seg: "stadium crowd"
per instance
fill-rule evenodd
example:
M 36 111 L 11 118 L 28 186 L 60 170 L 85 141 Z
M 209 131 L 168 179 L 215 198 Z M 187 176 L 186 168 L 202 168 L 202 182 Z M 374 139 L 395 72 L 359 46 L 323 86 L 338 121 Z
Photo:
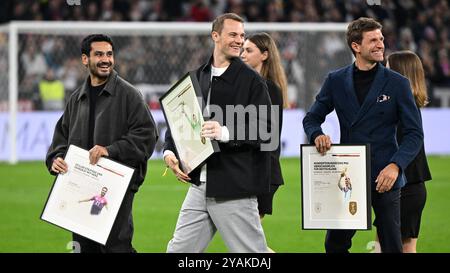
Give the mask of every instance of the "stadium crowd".
M 393 51 L 407 49 L 415 52 L 420 56 L 424 66 L 431 97 L 431 105 L 435 105 L 432 94 L 433 87 L 450 88 L 450 27 L 450 0 L 402 0 L 382 1 L 362 0 L 192 0 L 172 0 L 168 1 L 156 0 L 81 0 L 81 5 L 69 6 L 66 0 L 35 0 L 12 1 L 7 0 L 1 2 L 0 23 L 6 23 L 13 20 L 88 21 L 186 21 L 209 22 L 219 14 L 226 12 L 233 12 L 239 14 L 249 22 L 347 22 L 362 16 L 372 17 L 382 22 L 385 39 L 386 55 Z M 195 49 L 199 41 L 186 42 L 193 37 L 164 36 L 145 38 L 139 37 L 125 38 L 117 43 L 120 51 L 121 65 L 117 69 L 127 78 L 136 83 L 169 84 L 187 69 L 195 67 L 208 57 Z M 62 82 L 67 93 L 73 90 L 85 76 L 83 69 L 79 64 L 79 52 L 67 52 L 66 47 L 67 43 L 79 44 L 77 35 L 64 37 L 52 36 L 21 35 L 20 58 L 20 91 L 24 98 L 34 97 L 32 109 L 42 109 L 37 90 L 41 81 L 57 80 Z M 294 52 L 298 47 L 294 44 L 307 38 L 293 38 L 289 36 L 280 36 L 278 40 L 290 83 L 295 81 L 295 68 L 296 58 L 301 63 L 301 56 Z M 343 37 L 336 39 L 331 36 L 326 38 L 324 47 L 329 51 L 333 51 L 334 58 L 344 51 L 348 51 Z M 0 33 L 0 70 L 5 70 L 7 40 L 4 34 Z M 185 51 L 185 56 L 174 57 L 171 50 L 175 50 L 182 44 L 192 48 Z M 328 62 L 320 64 L 324 70 L 332 69 L 333 58 Z M 179 59 L 190 58 L 189 67 L 180 66 Z M 154 47 L 161 49 L 157 55 L 151 52 Z M 292 107 L 304 107 L 297 102 L 293 102 Z M 152 66 L 158 67 L 152 71 Z M 317 82 L 323 81 L 323 76 Z

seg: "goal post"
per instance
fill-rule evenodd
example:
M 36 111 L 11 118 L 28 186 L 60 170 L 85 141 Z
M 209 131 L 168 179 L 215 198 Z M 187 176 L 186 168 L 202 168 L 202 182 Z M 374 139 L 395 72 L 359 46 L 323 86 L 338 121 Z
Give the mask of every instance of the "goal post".
M 115 42 L 116 66 L 119 74 L 136 86 L 143 92 L 150 107 L 158 107 L 157 100 L 163 91 L 187 71 L 194 69 L 207 60 L 212 51 L 212 43 L 210 37 L 211 23 L 177 22 L 98 22 L 15 21 L 0 27 L 0 33 L 7 44 L 0 42 L 0 69 L 2 63 L 7 63 L 8 76 L 6 88 L 0 77 L 0 115 L 8 111 L 8 127 L 0 127 L 0 140 L 5 134 L 4 130 L 8 130 L 8 140 L 0 142 L 0 148 L 8 149 L 7 161 L 13 164 L 20 160 L 17 154 L 18 113 L 38 111 L 62 111 L 62 109 L 46 108 L 37 90 L 40 80 L 46 77 L 47 72 L 51 70 L 55 78 L 63 82 L 66 96 L 65 100 L 86 76 L 86 69 L 80 64 L 80 42 L 84 36 L 94 33 L 102 33 L 110 35 Z M 325 76 L 329 71 L 349 63 L 353 57 L 345 42 L 346 23 L 244 23 L 246 34 L 263 31 L 272 35 L 277 43 L 287 75 L 289 88 L 288 97 L 291 107 L 305 109 L 309 107 Z M 7 57 L 1 54 L 2 50 L 7 53 Z

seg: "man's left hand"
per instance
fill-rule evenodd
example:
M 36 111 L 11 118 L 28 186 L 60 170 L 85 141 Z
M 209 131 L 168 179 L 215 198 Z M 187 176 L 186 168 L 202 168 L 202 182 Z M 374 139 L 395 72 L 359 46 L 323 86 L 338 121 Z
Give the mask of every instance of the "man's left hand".
M 222 134 L 222 128 L 218 122 L 216 121 L 207 121 L 203 124 L 201 134 L 202 137 L 207 137 L 211 139 L 215 139 L 218 140 L 221 138 Z
M 89 154 L 90 164 L 95 165 L 102 156 L 109 156 L 107 149 L 105 147 L 97 145 L 95 145 L 90 151 L 89 149 Z
M 375 182 L 376 184 L 377 182 L 376 189 L 379 193 L 383 193 L 390 190 L 396 181 L 399 173 L 399 168 L 395 163 L 391 163 L 385 167 L 379 174 Z

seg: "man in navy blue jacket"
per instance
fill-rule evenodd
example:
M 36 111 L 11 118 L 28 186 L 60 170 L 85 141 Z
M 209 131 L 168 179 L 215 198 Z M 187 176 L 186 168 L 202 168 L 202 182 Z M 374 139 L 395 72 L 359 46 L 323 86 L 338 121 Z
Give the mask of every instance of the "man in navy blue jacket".
M 356 59 L 355 63 L 330 73 L 327 77 L 313 105 L 303 120 L 304 129 L 310 143 L 314 143 L 318 151 L 323 154 L 331 147 L 331 138 L 322 132 L 321 125 L 329 113 L 335 110 L 340 123 L 341 143 L 370 144 L 371 156 L 372 203 L 376 217 L 375 223 L 378 233 L 382 252 L 402 252 L 402 244 L 400 230 L 400 189 L 406 182 L 403 176 L 403 172 L 418 152 L 423 142 L 423 134 L 418 111 L 414 101 L 408 80 L 399 74 L 384 67 L 381 63 L 384 57 L 384 45 L 381 24 L 370 18 L 359 18 L 349 24 L 347 31 L 347 42 Z M 348 252 L 355 230 L 328 230 L 325 241 L 326 252 Z M 405 139 L 399 147 L 395 138 L 397 124 L 401 121 L 405 126 Z

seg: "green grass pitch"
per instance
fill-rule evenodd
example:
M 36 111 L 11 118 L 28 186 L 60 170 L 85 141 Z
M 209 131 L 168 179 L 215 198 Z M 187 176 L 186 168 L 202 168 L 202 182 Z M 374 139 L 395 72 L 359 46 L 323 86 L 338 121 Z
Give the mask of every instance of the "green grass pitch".
M 54 178 L 48 174 L 43 162 L 29 162 L 16 165 L 0 164 L 0 233 L 2 238 L 0 242 L 0 252 L 70 252 L 68 245 L 71 240 L 70 232 L 58 228 L 39 219 Z M 188 185 L 178 182 L 170 172 L 163 178 L 164 165 L 161 160 L 150 160 L 149 171 L 145 182 L 136 196 L 133 209 L 135 232 L 133 244 L 137 251 L 154 253 L 165 252 L 167 243 L 171 238 Z M 269 246 L 276 252 L 298 253 L 311 252 L 324 252 L 323 246 L 325 231 L 301 230 L 301 206 L 300 163 L 298 159 L 291 158 L 282 160 L 283 173 L 286 184 L 279 189 L 274 200 L 274 215 L 264 217 L 263 226 Z M 450 252 L 450 216 L 448 209 L 450 202 L 450 157 L 439 157 L 433 156 L 428 158 L 434 180 L 426 182 L 428 196 L 422 220 L 422 224 L 418 248 L 418 252 Z M 358 231 L 353 240 L 352 252 L 366 253 L 371 251 L 370 247 L 375 235 L 374 230 L 369 231 Z M 226 248 L 220 238 L 219 234 L 216 235 L 206 252 L 227 252 Z

